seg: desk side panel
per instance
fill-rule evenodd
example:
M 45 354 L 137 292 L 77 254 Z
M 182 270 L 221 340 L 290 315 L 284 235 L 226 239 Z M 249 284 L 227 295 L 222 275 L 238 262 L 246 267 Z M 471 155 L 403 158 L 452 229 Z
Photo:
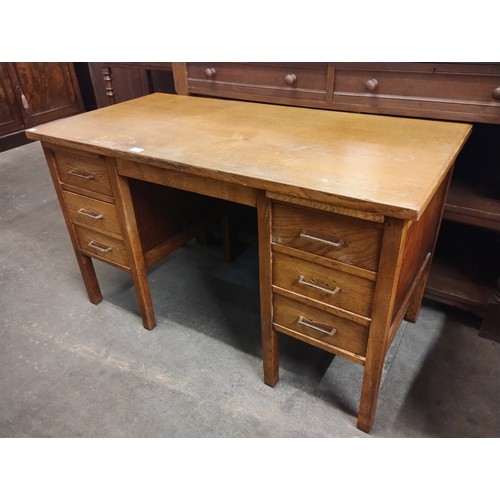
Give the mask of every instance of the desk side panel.
M 408 296 L 413 290 L 416 285 L 416 281 L 420 279 L 424 280 L 421 286 L 424 286 L 430 265 L 430 260 L 434 250 L 438 232 L 442 218 L 444 203 L 449 184 L 451 172 L 441 185 L 429 204 L 426 210 L 419 221 L 411 223 L 407 233 L 403 255 L 403 263 L 398 282 L 393 313 L 393 322 L 399 316 L 404 316 L 399 314 L 401 309 L 407 302 Z M 425 276 L 421 275 L 425 272 Z

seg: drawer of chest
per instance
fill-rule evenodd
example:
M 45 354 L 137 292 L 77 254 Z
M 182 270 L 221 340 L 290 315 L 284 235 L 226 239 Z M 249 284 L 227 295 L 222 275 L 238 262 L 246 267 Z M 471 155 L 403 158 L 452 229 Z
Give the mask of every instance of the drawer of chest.
M 432 65 L 419 65 L 412 69 L 404 70 L 399 69 L 396 64 L 392 69 L 389 64 L 385 67 L 375 65 L 371 67 L 358 64 L 357 68 L 350 65 L 335 64 L 334 101 L 339 99 L 353 97 L 367 98 L 375 101 L 392 100 L 399 100 L 418 103 L 423 101 L 470 105 L 479 104 L 500 108 L 500 64 L 498 74 L 479 74 L 482 68 L 472 66 L 469 72 L 458 70 L 451 65 L 442 64 Z
M 341 262 L 374 271 L 378 269 L 383 227 L 380 223 L 314 210 L 304 209 L 278 203 L 274 203 L 272 217 L 272 242 L 295 248 Z
M 67 186 L 80 188 L 93 193 L 97 193 L 112 197 L 113 193 L 108 174 L 108 168 L 113 165 L 113 159 L 89 153 L 75 152 L 68 153 L 57 150 L 52 151 L 54 158 L 60 183 Z
M 189 92 L 216 95 L 244 94 L 251 96 L 274 97 L 292 98 L 325 101 L 327 85 L 327 71 L 328 65 L 324 63 L 293 63 L 289 64 L 265 63 L 188 63 L 187 67 Z
M 315 339 L 359 356 L 365 356 L 366 352 L 369 327 L 304 304 L 286 297 L 275 294 L 273 300 L 273 324 L 277 330 L 290 335 L 304 340 Z
M 75 226 L 80 249 L 85 254 L 115 265 L 122 268 L 129 269 L 127 254 L 123 241 L 106 234 L 104 234 L 82 226 Z
M 375 272 L 372 279 L 347 272 L 341 268 L 353 269 L 351 267 L 340 264 L 334 269 L 275 251 L 272 258 L 272 282 L 275 286 L 354 313 L 367 317 L 371 316 L 372 305 L 375 285 Z
M 112 204 L 81 195 L 66 191 L 62 191 L 65 203 L 72 221 L 75 224 L 87 227 L 103 233 L 109 234 L 117 238 L 121 238 L 121 231 L 117 215 L 116 206 Z

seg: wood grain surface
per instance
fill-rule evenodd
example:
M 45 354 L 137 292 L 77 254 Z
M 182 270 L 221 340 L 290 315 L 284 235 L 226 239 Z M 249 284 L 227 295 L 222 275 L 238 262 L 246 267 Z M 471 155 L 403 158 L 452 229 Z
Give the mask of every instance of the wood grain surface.
M 129 159 L 261 189 L 335 204 L 349 208 L 368 211 L 405 219 L 418 219 L 452 164 L 471 130 L 471 126 L 466 124 L 337 112 L 187 96 L 153 94 L 141 98 L 37 127 L 26 133 L 30 138 Z

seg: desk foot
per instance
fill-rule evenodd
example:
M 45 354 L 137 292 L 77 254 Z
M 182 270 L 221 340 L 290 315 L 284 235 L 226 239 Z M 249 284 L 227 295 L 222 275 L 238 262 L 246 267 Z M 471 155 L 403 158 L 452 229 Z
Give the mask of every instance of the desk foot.
M 383 350 L 377 349 L 367 359 L 364 372 L 361 393 L 357 424 L 357 428 L 367 433 L 370 431 L 373 424 L 376 411 L 378 397 L 381 383 L 384 360 Z
M 277 383 L 279 379 L 279 349 L 278 334 L 272 331 L 270 334 L 264 333 L 262 335 L 263 358 L 264 378 L 264 383 L 269 386 L 274 387 Z
M 372 423 L 364 420 L 360 420 L 360 418 L 358 418 L 357 427 L 360 430 L 366 433 L 369 433 L 371 429 L 372 425 Z
M 95 271 L 95 269 L 91 258 L 78 252 L 75 252 L 78 263 L 84 283 L 89 299 L 92 304 L 99 304 L 103 299 L 102 295 Z
M 427 262 L 423 272 L 419 275 L 417 284 L 412 294 L 404 320 L 414 323 L 418 320 L 426 285 L 428 276 L 430 269 L 431 258 L 431 254 L 428 254 L 427 258 Z
M 143 325 L 145 329 L 149 330 L 153 330 L 156 326 L 156 321 L 154 315 L 153 318 L 147 318 L 143 317 L 142 320 Z

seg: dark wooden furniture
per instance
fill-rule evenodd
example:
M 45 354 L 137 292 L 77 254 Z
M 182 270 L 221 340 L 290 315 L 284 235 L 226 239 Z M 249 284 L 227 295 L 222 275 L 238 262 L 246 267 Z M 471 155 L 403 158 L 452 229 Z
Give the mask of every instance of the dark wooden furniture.
M 204 63 L 173 63 L 176 88 L 179 94 L 202 95 L 335 110 L 471 122 L 475 125 L 472 136 L 458 159 L 446 204 L 443 227 L 426 293 L 428 298 L 464 309 L 484 318 L 481 334 L 500 341 L 500 323 L 497 319 L 500 304 L 500 64 L 429 63 Z
M 91 259 L 96 258 L 127 270 L 132 274 L 144 326 L 150 329 L 156 325 L 146 269 L 194 235 L 193 228 L 205 226 L 212 197 L 257 208 L 262 338 L 265 383 L 276 385 L 279 370 L 278 335 L 288 335 L 364 366 L 364 372 L 357 426 L 368 433 L 373 423 L 385 356 L 403 318 L 413 321 L 417 319 L 454 161 L 472 128 L 465 124 L 357 114 L 158 93 L 28 130 L 30 138 L 41 140 L 90 300 L 96 304 L 102 298 Z
M 118 103 L 155 92 L 175 93 L 175 89 L 171 63 L 165 62 L 93 62 L 89 63 L 74 63 L 80 85 L 86 110 L 90 110 Z
M 83 112 L 83 106 L 74 69 L 72 63 L 0 63 L 0 152 L 29 142 L 24 132 L 25 129 L 53 120 Z

